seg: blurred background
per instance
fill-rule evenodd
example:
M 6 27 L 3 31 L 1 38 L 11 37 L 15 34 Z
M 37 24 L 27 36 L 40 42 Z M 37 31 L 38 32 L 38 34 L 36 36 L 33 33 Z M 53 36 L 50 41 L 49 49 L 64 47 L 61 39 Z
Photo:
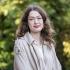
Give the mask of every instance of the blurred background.
M 20 19 L 23 12 L 24 14 L 25 9 L 28 5 L 32 3 L 36 3 L 40 5 L 48 14 L 52 23 L 53 23 L 55 31 L 56 31 L 55 37 L 56 45 L 56 49 L 57 55 L 60 61 L 60 62 L 62 65 L 63 70 L 70 70 L 70 0 L 0 0 L 0 70 L 13 70 L 13 59 L 14 61 L 13 51 L 15 36 L 15 32 L 20 21 Z

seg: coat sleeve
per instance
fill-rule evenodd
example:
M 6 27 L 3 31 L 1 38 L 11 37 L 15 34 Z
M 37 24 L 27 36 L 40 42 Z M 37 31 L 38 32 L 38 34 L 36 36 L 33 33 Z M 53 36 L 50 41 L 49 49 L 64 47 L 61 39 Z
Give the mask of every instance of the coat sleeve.
M 24 48 L 24 46 L 22 40 L 17 39 L 16 41 L 15 39 L 14 52 L 14 70 L 32 70 L 28 59 L 27 56 L 26 52 Z
M 56 62 L 57 68 L 57 70 L 62 70 L 62 68 L 58 58 L 56 54 L 55 48 L 53 44 L 52 45 L 52 49 L 54 54 L 54 58 Z

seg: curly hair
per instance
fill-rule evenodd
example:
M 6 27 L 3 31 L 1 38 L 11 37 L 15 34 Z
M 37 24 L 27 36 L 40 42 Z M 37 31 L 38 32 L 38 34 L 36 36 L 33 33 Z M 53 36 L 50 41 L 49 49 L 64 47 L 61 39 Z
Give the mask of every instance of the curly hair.
M 51 25 L 51 23 L 47 14 L 44 10 L 44 8 L 43 10 L 40 6 L 36 5 L 32 4 L 34 5 L 29 5 L 26 9 L 24 13 L 24 15 L 22 15 L 21 21 L 19 26 L 18 27 L 17 32 L 16 30 L 16 35 L 17 37 L 21 37 L 25 35 L 26 32 L 30 32 L 30 30 L 28 24 L 28 18 L 30 11 L 34 10 L 38 12 L 39 12 L 43 19 L 44 25 L 44 27 L 41 32 L 41 35 L 43 39 L 44 40 L 48 42 L 53 42 L 53 35 L 54 31 Z

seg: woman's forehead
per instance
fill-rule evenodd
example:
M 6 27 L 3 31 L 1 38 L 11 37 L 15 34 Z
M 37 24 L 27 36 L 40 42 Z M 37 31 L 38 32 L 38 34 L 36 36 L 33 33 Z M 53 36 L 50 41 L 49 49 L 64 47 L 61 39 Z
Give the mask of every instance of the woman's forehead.
M 41 18 L 41 14 L 37 11 L 34 10 L 30 11 L 29 16 L 30 17 L 36 17 L 40 16 Z

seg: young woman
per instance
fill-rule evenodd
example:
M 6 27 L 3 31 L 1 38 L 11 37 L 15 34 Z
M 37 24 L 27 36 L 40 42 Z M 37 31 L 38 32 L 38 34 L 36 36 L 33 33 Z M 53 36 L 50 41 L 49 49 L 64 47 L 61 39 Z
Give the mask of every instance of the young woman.
M 58 59 L 56 55 L 54 44 L 52 37 L 52 34 L 54 30 L 52 28 L 50 24 L 49 18 L 48 17 L 45 11 L 40 7 L 36 5 L 30 5 L 26 10 L 23 16 L 22 17 L 21 22 L 16 34 L 17 35 L 17 39 L 15 40 L 14 53 L 14 70 L 61 70 L 61 66 Z

